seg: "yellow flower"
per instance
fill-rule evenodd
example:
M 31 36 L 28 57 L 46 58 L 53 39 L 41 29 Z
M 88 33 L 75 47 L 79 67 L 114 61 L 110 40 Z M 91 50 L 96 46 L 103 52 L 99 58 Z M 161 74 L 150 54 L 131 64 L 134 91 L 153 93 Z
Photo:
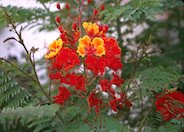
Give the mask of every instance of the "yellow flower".
M 62 47 L 63 43 L 62 39 L 57 39 L 59 40 L 54 40 L 49 46 L 48 48 L 49 50 L 47 54 L 45 56 L 46 59 L 50 59 L 56 56 Z
M 86 31 L 87 34 L 95 35 L 99 34 L 99 26 L 95 23 L 87 22 L 83 22 L 83 27 Z
M 78 54 L 83 57 L 88 54 L 95 54 L 97 56 L 102 57 L 100 56 L 105 55 L 105 53 L 104 40 L 102 38 L 96 37 L 93 39 L 92 40 L 89 36 L 85 35 L 84 37 L 79 39 L 79 45 L 77 51 Z

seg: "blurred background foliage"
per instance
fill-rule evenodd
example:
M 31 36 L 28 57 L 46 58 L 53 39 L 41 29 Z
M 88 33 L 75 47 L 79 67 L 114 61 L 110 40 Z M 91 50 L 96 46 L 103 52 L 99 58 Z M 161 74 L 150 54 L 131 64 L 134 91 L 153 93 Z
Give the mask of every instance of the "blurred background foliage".
M 94 115 L 89 116 L 85 111 L 68 103 L 65 109 L 61 109 L 56 105 L 49 103 L 38 89 L 35 80 L 34 72 L 29 62 L 22 62 L 14 57 L 9 57 L 7 62 L 1 59 L 0 64 L 0 126 L 3 131 L 12 131 L 16 130 L 25 131 L 75 131 L 80 130 L 81 132 L 92 131 L 107 131 L 111 132 L 128 131 L 138 131 L 153 132 L 158 131 L 163 132 L 167 131 L 178 132 L 184 130 L 184 120 L 172 120 L 166 123 L 162 121 L 161 117 L 153 108 L 154 100 L 153 100 L 155 93 L 160 92 L 165 88 L 171 88 L 178 87 L 179 91 L 184 91 L 184 8 L 182 0 L 131 0 L 125 4 L 122 0 L 94 0 L 90 5 L 86 5 L 87 9 L 83 14 L 84 19 L 91 15 L 94 8 L 98 8 L 103 3 L 105 6 L 105 10 L 101 12 L 98 17 L 101 22 L 109 25 L 109 30 L 108 35 L 116 37 L 122 50 L 122 61 L 124 64 L 122 71 L 122 77 L 127 81 L 121 88 L 125 91 L 130 94 L 130 98 L 133 102 L 134 106 L 131 111 L 121 111 L 115 116 L 106 116 L 107 110 L 103 111 L 102 118 L 94 120 Z M 6 27 L 7 23 L 4 15 L 4 11 L 8 12 L 14 23 L 18 26 L 24 23 L 23 30 L 28 30 L 33 28 L 37 28 L 39 32 L 56 30 L 55 16 L 60 15 L 64 27 L 69 27 L 75 21 L 67 16 L 68 11 L 64 9 L 61 12 L 57 10 L 54 11 L 49 8 L 49 5 L 59 3 L 63 4 L 68 3 L 71 7 L 71 12 L 75 17 L 79 14 L 75 11 L 78 7 L 76 0 L 37 0 L 37 4 L 41 4 L 43 8 L 27 8 L 12 6 L 6 6 L 0 5 L 0 28 Z M 45 59 L 36 60 L 36 68 L 38 72 L 41 69 L 45 68 Z M 50 89 L 50 82 L 46 81 L 42 86 L 51 96 Z M 80 102 L 80 107 L 86 103 L 76 99 L 76 104 Z M 45 76 L 38 78 L 40 79 L 47 80 Z M 22 59 L 28 59 L 24 55 Z M 64 121 L 59 120 L 61 117 Z M 104 120 L 104 124 L 100 123 Z M 53 90 L 52 95 L 55 95 Z M 143 122 L 144 126 L 141 126 Z

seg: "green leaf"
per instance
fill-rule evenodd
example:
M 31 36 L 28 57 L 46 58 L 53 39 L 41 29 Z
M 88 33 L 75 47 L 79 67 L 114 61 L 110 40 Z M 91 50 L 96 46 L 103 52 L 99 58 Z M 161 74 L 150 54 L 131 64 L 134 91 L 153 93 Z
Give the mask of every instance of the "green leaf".
M 148 68 L 139 73 L 138 78 L 139 78 L 141 83 L 140 86 L 143 95 L 146 95 L 151 92 L 151 90 L 158 92 L 162 91 L 163 88 L 167 88 L 168 85 L 174 81 L 175 81 L 181 77 L 181 75 L 171 68 L 165 68 L 161 66 L 157 66 L 159 67 L 154 67 Z

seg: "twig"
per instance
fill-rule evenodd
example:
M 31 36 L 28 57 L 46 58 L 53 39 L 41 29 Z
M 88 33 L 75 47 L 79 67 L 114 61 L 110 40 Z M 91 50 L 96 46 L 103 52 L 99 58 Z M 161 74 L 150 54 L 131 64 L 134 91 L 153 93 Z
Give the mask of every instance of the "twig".
M 150 109 L 146 114 L 140 124 L 139 129 L 138 127 L 138 132 L 141 132 L 142 128 L 143 127 L 145 122 L 149 115 L 152 109 L 150 107 Z
M 41 2 L 42 7 L 43 6 L 50 16 L 50 18 L 54 20 L 54 17 L 51 13 L 49 9 L 50 8 L 46 8 L 48 7 L 44 4 L 46 3 Z M 58 26 L 56 22 L 54 21 L 55 26 L 57 27 Z
M 147 55 L 146 51 L 149 46 L 149 44 L 146 44 L 144 48 L 143 46 L 143 52 L 142 50 L 141 54 L 139 58 L 135 63 L 136 63 L 134 68 L 132 72 L 131 71 L 130 80 L 127 86 L 126 92 L 128 92 L 129 88 L 130 88 L 130 84 L 132 83 L 134 76 L 135 78 L 136 72 L 141 62 Z M 137 50 L 136 54 L 138 54 L 140 46 Z
M 4 61 L 9 64 L 16 68 L 16 69 L 22 73 L 35 82 L 36 82 L 35 78 L 34 78 L 24 71 L 18 67 L 16 67 L 18 66 L 9 61 L 1 57 L 0 56 L 0 60 Z
M 143 107 L 144 109 L 143 105 L 143 101 L 142 92 L 140 87 L 138 83 L 137 85 L 139 90 L 141 101 L 141 116 L 143 120 Z

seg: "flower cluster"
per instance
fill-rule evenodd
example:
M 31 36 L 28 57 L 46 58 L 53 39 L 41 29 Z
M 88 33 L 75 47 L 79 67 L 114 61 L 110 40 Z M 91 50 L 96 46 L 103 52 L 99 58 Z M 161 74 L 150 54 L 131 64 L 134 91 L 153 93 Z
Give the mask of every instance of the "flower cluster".
M 180 119 L 184 117 L 184 95 L 183 93 L 178 91 L 175 91 L 170 93 L 168 92 L 167 92 L 160 94 L 156 96 L 156 103 L 155 101 L 156 111 L 158 112 L 162 115 L 164 120 L 167 121 L 168 121 L 174 118 L 176 119 Z
M 60 18 L 56 18 L 56 22 L 59 23 L 58 28 L 60 34 L 60 38 L 51 43 L 48 48 L 48 51 L 45 57 L 50 63 L 49 67 L 50 71 L 49 75 L 50 79 L 59 81 L 59 94 L 53 97 L 54 102 L 62 105 L 73 96 L 82 97 L 86 99 L 89 108 L 94 109 L 98 113 L 101 111 L 99 110 L 105 107 L 103 106 L 109 106 L 115 113 L 119 109 L 130 108 L 132 104 L 128 99 L 125 93 L 121 92 L 121 85 L 125 82 L 118 74 L 119 70 L 123 68 L 121 61 L 121 50 L 116 40 L 111 37 L 107 37 L 108 26 L 90 22 L 76 23 L 74 22 L 71 26 L 71 30 L 67 30 L 62 26 Z M 105 7 L 101 5 L 100 9 L 104 9 Z M 60 7 L 57 3 L 57 8 L 60 9 Z M 112 74 L 108 73 L 108 71 L 112 71 Z M 104 94 L 108 95 L 108 97 L 104 97 Z M 105 75 L 109 74 L 108 79 Z M 70 9 L 68 4 L 67 9 Z

